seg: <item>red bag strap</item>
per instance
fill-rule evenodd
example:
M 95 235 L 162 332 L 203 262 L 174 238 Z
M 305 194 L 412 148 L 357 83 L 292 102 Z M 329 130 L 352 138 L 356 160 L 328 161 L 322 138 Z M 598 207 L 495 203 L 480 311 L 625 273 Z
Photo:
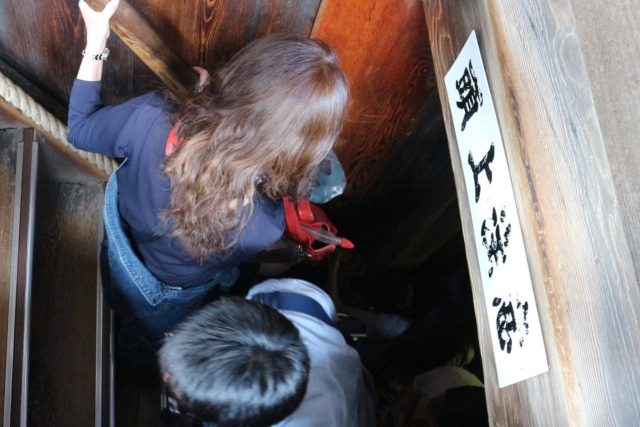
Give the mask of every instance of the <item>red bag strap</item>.
M 298 217 L 301 222 L 309 223 L 314 221 L 314 215 L 311 204 L 309 199 L 301 199 L 296 203 Z
M 166 142 L 165 148 L 165 152 L 166 158 L 173 153 L 177 147 L 183 145 L 184 141 L 180 140 L 177 133 L 177 122 L 171 129 L 168 135 Z

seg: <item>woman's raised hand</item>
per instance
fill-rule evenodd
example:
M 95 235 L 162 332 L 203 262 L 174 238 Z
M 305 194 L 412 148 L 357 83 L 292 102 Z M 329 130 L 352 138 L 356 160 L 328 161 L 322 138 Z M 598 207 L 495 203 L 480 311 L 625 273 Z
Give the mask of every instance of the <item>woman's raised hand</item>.
M 79 0 L 79 8 L 86 26 L 87 36 L 87 51 L 99 53 L 104 47 L 110 32 L 109 25 L 109 21 L 115 12 L 119 4 L 119 0 L 110 0 L 100 12 L 94 10 L 83 0 Z
M 110 0 L 100 12 L 94 10 L 83 0 L 79 0 L 79 7 L 86 27 L 87 39 L 82 61 L 77 76 L 78 80 L 91 81 L 101 81 L 102 75 L 103 61 L 95 56 L 109 53 L 105 50 L 107 39 L 110 33 L 109 24 L 110 19 L 115 12 L 119 4 L 119 0 Z

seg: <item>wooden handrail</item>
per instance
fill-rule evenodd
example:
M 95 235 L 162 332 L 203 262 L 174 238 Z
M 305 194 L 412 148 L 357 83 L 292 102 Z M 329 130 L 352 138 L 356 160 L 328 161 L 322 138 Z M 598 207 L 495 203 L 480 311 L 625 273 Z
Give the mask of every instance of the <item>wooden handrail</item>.
M 183 91 L 196 86 L 197 76 L 190 66 L 178 53 L 174 51 L 165 43 L 157 32 L 145 18 L 132 6 L 125 0 L 120 0 L 118 8 L 111 20 L 111 26 L 113 30 L 122 40 L 169 88 L 175 91 Z M 108 1 L 104 0 L 87 0 L 88 4 L 96 10 L 101 10 Z

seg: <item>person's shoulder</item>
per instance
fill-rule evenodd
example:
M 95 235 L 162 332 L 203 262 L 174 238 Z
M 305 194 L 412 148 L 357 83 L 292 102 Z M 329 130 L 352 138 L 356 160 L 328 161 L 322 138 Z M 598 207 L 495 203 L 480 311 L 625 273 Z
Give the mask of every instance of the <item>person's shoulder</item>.
M 170 110 L 170 106 L 165 96 L 161 93 L 157 91 L 151 91 L 143 95 L 138 98 L 140 102 L 140 107 L 145 107 L 159 110 L 168 112 Z
M 284 232 L 285 221 L 284 206 L 281 200 L 273 200 L 259 193 L 257 193 L 254 199 L 254 211 L 253 215 L 267 221 L 273 225 L 280 233 Z
M 285 228 L 285 221 L 284 208 L 282 202 L 272 200 L 259 193 L 253 198 L 253 208 L 250 220 L 246 227 L 245 233 L 260 241 L 264 247 L 269 246 L 279 240 L 283 235 Z
M 163 121 L 169 120 L 172 113 L 171 107 L 162 93 L 155 91 L 151 91 L 134 99 L 135 106 L 135 110 L 131 117 L 133 123 L 137 125 L 141 122 L 154 126 Z
M 254 199 L 254 205 L 259 207 L 261 209 L 266 211 L 275 213 L 284 215 L 284 206 L 282 200 L 278 199 L 279 200 L 273 200 L 262 194 L 263 193 L 256 192 L 256 195 Z

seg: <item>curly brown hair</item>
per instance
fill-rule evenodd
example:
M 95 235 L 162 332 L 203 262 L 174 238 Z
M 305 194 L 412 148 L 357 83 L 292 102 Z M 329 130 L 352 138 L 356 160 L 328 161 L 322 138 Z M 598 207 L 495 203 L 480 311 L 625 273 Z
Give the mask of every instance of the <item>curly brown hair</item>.
M 172 235 L 178 237 L 191 255 L 201 261 L 213 253 L 225 255 L 236 243 L 253 210 L 253 201 L 258 185 L 261 193 L 275 201 L 287 195 L 296 198 L 307 194 L 315 170 L 332 148 L 340 132 L 348 98 L 347 82 L 336 61 L 336 56 L 325 43 L 298 36 L 277 34 L 256 40 L 239 51 L 228 63 L 213 74 L 212 81 L 200 92 L 176 96 L 178 137 L 185 142 L 165 160 L 164 171 L 171 179 L 171 201 L 163 216 L 171 225 Z

